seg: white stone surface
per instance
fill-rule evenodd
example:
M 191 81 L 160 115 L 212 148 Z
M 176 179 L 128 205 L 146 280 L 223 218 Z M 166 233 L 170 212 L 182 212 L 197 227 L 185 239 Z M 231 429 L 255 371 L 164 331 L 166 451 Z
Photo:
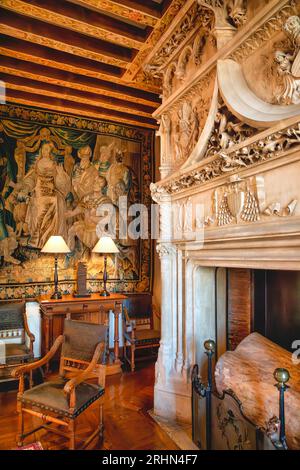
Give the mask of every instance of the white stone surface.
M 26 311 L 27 319 L 29 330 L 33 333 L 35 337 L 35 342 L 34 340 L 33 347 L 34 357 L 37 358 L 41 357 L 41 340 L 42 342 L 41 318 L 39 304 L 36 302 L 26 302 Z

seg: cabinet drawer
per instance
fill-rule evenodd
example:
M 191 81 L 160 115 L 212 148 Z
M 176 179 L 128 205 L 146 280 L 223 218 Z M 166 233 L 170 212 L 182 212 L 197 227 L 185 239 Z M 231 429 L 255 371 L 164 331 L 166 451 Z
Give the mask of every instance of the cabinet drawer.
M 42 306 L 42 311 L 48 315 L 66 315 L 70 312 L 79 313 L 83 311 L 83 306 L 80 302 L 80 304 L 61 304 L 53 306 Z

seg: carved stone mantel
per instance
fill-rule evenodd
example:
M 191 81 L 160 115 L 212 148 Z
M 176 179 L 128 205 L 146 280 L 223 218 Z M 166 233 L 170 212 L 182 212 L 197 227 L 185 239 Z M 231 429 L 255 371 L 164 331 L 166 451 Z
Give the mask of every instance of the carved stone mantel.
M 190 421 L 190 395 L 189 376 L 193 363 L 199 360 L 197 351 L 202 340 L 213 335 L 216 272 L 225 268 L 300 270 L 300 104 L 296 104 L 298 93 L 297 63 L 300 46 L 300 35 L 286 27 L 290 18 L 300 14 L 300 2 L 292 0 L 273 0 L 253 14 L 254 1 L 247 0 L 249 20 L 235 29 L 217 21 L 206 32 L 200 56 L 206 59 L 200 62 L 195 61 L 195 55 L 191 54 L 185 66 L 186 73 L 180 81 L 173 80 L 161 106 L 153 115 L 158 119 L 168 115 L 170 125 L 161 129 L 163 155 L 161 180 L 151 187 L 152 197 L 160 206 L 162 233 L 158 248 L 161 262 L 162 316 L 162 343 L 156 368 L 155 401 L 155 413 L 168 418 Z M 199 120 L 199 135 L 194 133 L 197 139 L 180 164 L 176 164 L 176 139 L 188 145 L 190 134 L 184 137 L 184 123 L 180 122 L 185 103 L 194 102 L 196 94 L 208 108 L 204 121 Z M 277 75 L 278 65 L 275 59 L 277 50 L 283 50 L 282 58 L 288 54 L 284 79 Z M 172 61 L 175 74 L 183 48 L 178 44 L 178 54 L 172 50 Z M 217 3 L 210 0 L 198 1 L 201 6 Z M 187 111 L 186 120 L 190 126 L 195 122 Z M 217 45 L 211 46 L 218 32 Z M 260 70 L 255 70 L 255 61 L 260 64 Z M 281 97 L 278 102 L 271 101 L 277 96 Z M 258 72 L 260 83 L 255 83 Z M 219 331 L 219 337 L 224 336 L 224 331 Z M 227 3 L 217 0 L 219 6 Z M 289 96 L 284 104 L 282 97 Z M 174 237 L 181 230 L 183 235 Z

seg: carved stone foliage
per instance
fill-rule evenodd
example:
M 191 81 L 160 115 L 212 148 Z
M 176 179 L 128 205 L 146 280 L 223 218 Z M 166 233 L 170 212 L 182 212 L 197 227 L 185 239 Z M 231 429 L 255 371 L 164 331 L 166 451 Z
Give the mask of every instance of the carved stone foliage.
M 166 99 L 175 90 L 187 77 L 186 71 L 191 65 L 198 66 L 202 63 L 204 51 L 208 48 L 215 48 L 215 43 L 214 39 L 210 34 L 214 19 L 213 12 L 207 8 L 200 6 L 195 2 L 183 17 L 177 28 L 175 30 L 152 57 L 144 64 L 143 71 L 144 77 L 146 81 L 159 83 L 161 80 L 163 85 L 163 94 Z
M 220 101 L 215 119 L 215 125 L 211 136 L 209 140 L 207 151 L 205 156 L 209 157 L 214 155 L 221 151 L 229 149 L 233 146 L 256 134 L 258 129 L 253 128 L 237 119 L 229 110 L 220 98 Z
M 207 162 L 204 161 L 199 168 L 184 174 L 167 182 L 162 186 L 169 194 L 176 193 L 185 189 L 190 188 L 199 184 L 209 182 L 222 175 L 235 172 L 261 162 L 267 161 L 292 148 L 300 145 L 300 122 L 293 126 L 280 130 L 254 142 L 246 146 L 239 146 L 220 152 Z
M 240 63 L 242 62 L 266 43 L 267 41 L 272 39 L 277 32 L 281 31 L 282 28 L 287 19 L 292 15 L 295 15 L 296 11 L 296 4 L 295 0 L 290 0 L 282 7 L 266 22 L 258 29 L 257 29 L 236 49 L 234 51 L 228 58 L 230 58 Z
M 202 28 L 209 29 L 211 28 L 213 20 L 213 16 L 212 12 L 202 6 L 198 5 L 195 2 L 184 17 L 182 21 L 178 27 L 175 31 L 153 58 L 150 64 L 157 67 L 162 67 L 165 65 L 166 61 L 177 49 L 187 37 L 197 26 L 201 25 Z

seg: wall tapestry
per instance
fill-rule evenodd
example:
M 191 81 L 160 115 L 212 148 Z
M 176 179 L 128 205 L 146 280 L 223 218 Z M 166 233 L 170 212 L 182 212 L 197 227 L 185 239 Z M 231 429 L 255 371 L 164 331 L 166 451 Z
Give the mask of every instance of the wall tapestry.
M 59 259 L 60 289 L 65 293 L 73 292 L 76 275 L 76 267 L 79 260 L 87 262 L 88 271 L 88 286 L 91 292 L 99 290 L 103 263 L 102 256 L 90 253 L 98 239 L 96 232 L 97 219 L 96 208 L 103 203 L 111 202 L 117 206 L 119 196 L 126 195 L 129 204 L 141 202 L 148 207 L 150 225 L 150 211 L 151 199 L 149 186 L 153 178 L 153 163 L 154 131 L 51 112 L 24 106 L 1 104 L 0 110 L 0 299 L 30 297 L 48 293 L 52 290 L 53 268 L 53 257 L 39 252 L 51 234 L 61 234 L 73 252 Z M 145 292 L 151 290 L 152 274 L 152 240 L 129 240 L 117 240 L 120 253 L 108 260 L 110 290 L 128 292 Z

